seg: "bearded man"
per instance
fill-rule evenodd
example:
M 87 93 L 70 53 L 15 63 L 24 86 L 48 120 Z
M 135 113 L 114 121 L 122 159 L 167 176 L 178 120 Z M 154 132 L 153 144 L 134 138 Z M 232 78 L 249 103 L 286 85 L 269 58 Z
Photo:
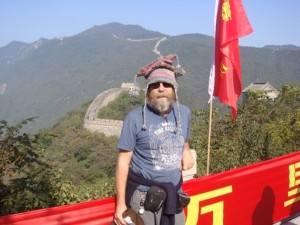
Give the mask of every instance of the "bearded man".
M 173 62 L 177 55 L 170 55 L 156 60 L 140 70 L 137 74 L 138 77 L 142 76 L 146 78 L 145 100 L 145 104 L 129 112 L 125 118 L 120 138 L 118 144 L 119 151 L 115 177 L 116 183 L 116 209 L 114 219 L 114 223 L 118 225 L 123 225 L 127 224 L 124 220 L 124 213 L 129 208 L 137 213 L 142 219 L 144 224 L 149 225 L 166 225 L 170 224 L 185 225 L 185 216 L 183 210 L 177 203 L 177 194 L 182 191 L 182 176 L 181 171 L 189 169 L 193 167 L 194 161 L 190 151 L 188 140 L 190 136 L 190 111 L 188 107 L 178 103 L 177 88 L 178 90 L 177 76 L 182 75 L 184 71 L 180 66 L 174 67 Z

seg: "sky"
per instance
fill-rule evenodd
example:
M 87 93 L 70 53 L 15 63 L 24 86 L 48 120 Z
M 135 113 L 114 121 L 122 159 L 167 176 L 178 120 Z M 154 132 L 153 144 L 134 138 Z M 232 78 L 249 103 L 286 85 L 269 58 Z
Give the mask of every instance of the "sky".
M 0 0 L 0 48 L 14 41 L 19 41 L 31 43 L 41 38 L 49 39 L 73 36 L 86 30 L 96 25 L 101 25 L 113 22 L 118 22 L 125 25 L 139 25 L 148 30 L 161 32 L 163 34 L 174 36 L 174 35 L 197 33 L 213 36 L 214 22 L 215 0 Z M 291 44 L 300 46 L 300 0 L 243 0 L 244 7 L 253 29 L 253 33 L 240 39 L 240 46 L 262 47 L 266 45 L 278 45 Z

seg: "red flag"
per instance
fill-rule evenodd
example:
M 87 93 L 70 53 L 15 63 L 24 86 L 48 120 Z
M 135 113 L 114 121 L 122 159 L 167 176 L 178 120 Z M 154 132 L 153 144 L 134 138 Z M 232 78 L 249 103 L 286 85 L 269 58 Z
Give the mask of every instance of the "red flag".
M 232 116 L 235 121 L 237 113 L 237 108 L 236 103 L 241 93 L 242 87 L 242 79 L 240 62 L 240 58 L 238 38 L 249 34 L 253 31 L 246 14 L 241 0 L 219 0 L 216 15 L 215 40 L 215 78 L 213 95 L 219 97 L 219 100 L 232 108 Z

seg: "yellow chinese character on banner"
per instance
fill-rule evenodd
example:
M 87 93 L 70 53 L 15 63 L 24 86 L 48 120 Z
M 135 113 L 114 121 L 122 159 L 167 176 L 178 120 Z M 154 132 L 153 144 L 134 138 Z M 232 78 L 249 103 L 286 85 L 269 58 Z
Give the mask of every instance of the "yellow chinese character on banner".
M 300 195 L 299 197 L 300 188 L 299 183 L 300 185 L 300 171 L 298 171 L 296 170 L 300 168 L 300 162 L 297 163 L 289 165 L 289 186 L 288 197 L 293 197 L 288 200 L 284 202 L 284 207 L 286 207 L 298 201 L 300 201 Z
M 223 217 L 224 211 L 224 201 L 220 201 L 206 206 L 201 207 L 201 202 L 205 200 L 212 199 L 232 192 L 232 186 L 229 186 L 222 188 L 211 191 L 193 196 L 192 195 L 191 200 L 188 206 L 187 212 L 188 212 L 186 223 L 186 225 L 193 225 L 197 224 L 199 214 L 202 215 L 211 212 L 213 213 L 213 224 L 211 225 L 222 225 L 224 224 L 223 220 L 224 216 Z

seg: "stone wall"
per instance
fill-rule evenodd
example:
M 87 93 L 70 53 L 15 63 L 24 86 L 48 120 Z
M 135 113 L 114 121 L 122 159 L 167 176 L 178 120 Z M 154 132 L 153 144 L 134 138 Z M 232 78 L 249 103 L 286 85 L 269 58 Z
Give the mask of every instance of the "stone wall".
M 123 124 L 123 121 L 119 120 L 100 119 L 96 119 L 94 120 L 86 120 L 84 124 L 84 128 L 92 132 L 99 132 L 104 134 L 107 136 L 115 136 L 119 137 L 120 135 Z
M 83 128 L 88 130 L 92 132 L 100 132 L 106 135 L 107 136 L 120 136 L 121 130 L 123 125 L 123 121 L 117 120 L 104 119 L 100 119 L 99 120 L 98 115 L 100 108 L 105 106 L 110 102 L 116 99 L 122 91 L 127 90 L 131 87 L 130 83 L 125 83 L 125 86 L 123 83 L 121 88 L 116 88 L 110 89 L 100 93 L 93 101 L 89 107 L 85 115 Z

